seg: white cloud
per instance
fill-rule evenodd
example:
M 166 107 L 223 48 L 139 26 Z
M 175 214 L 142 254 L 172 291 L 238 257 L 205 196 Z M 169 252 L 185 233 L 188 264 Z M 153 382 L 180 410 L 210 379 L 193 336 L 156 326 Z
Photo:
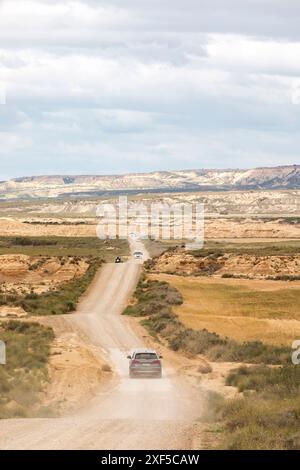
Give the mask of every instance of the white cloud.
M 63 167 L 62 156 L 66 156 L 65 172 L 71 164 L 79 172 L 85 171 L 83 159 L 88 159 L 95 170 L 119 170 L 145 169 L 205 166 L 234 166 L 242 161 L 245 166 L 270 164 L 274 154 L 274 164 L 289 162 L 296 158 L 295 148 L 298 144 L 299 113 L 298 100 L 300 77 L 300 37 L 295 28 L 300 8 L 295 2 L 245 0 L 243 7 L 235 0 L 227 0 L 225 9 L 222 1 L 171 0 L 146 2 L 133 0 L 112 1 L 74 0 L 4 0 L 0 5 L 0 77 L 7 90 L 7 105 L 0 108 L 0 137 L 10 161 L 2 161 L 5 173 L 31 173 L 55 172 Z M 26 155 L 26 166 L 19 162 L 22 149 Z
M 61 40 L 70 34 L 69 39 L 74 38 L 74 33 L 80 34 L 87 34 L 88 30 L 96 31 L 100 29 L 117 28 L 121 28 L 125 25 L 130 27 L 132 14 L 123 8 L 107 5 L 97 5 L 91 6 L 83 1 L 70 0 L 57 2 L 45 2 L 37 0 L 4 0 L 1 6 L 0 27 L 0 37 L 8 39 L 33 40 L 37 40 L 45 38 L 49 39 L 49 35 L 53 34 L 58 35 Z
M 300 62 L 298 59 L 300 56 L 300 42 L 277 41 L 273 39 L 264 39 L 245 37 L 238 35 L 229 35 L 211 34 L 207 49 L 207 53 L 212 63 L 218 64 L 218 66 L 229 67 L 233 70 L 259 71 L 267 73 L 281 73 L 285 75 L 291 74 L 300 73 Z
M 0 82 L 0 105 L 5 105 L 6 103 L 6 86 L 5 84 Z
M 24 137 L 15 134 L 11 132 L 0 132 L 0 155 L 7 157 L 9 154 L 17 152 L 21 150 L 26 150 L 31 147 L 32 143 L 29 136 Z

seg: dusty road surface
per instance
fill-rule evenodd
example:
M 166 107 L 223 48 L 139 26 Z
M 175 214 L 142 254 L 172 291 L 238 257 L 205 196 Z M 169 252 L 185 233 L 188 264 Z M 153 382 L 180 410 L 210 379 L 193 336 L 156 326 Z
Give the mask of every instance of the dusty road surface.
M 133 348 L 141 346 L 143 343 L 130 328 L 126 319 L 120 315 L 135 288 L 141 268 L 140 263 L 132 259 L 125 264 L 107 264 L 98 276 L 75 314 L 64 316 L 64 320 L 77 330 L 104 355 L 115 371 L 117 379 L 107 390 L 101 392 L 83 408 L 76 413 L 61 418 L 48 418 L 0 420 L 0 449 L 159 449 L 188 449 L 196 446 L 193 434 L 195 420 L 201 417 L 205 403 L 203 396 L 178 380 L 170 367 L 166 363 L 163 379 L 129 379 L 127 353 Z M 136 241 L 131 243 L 133 250 L 141 247 L 140 242 Z M 142 246 L 146 258 L 147 254 Z

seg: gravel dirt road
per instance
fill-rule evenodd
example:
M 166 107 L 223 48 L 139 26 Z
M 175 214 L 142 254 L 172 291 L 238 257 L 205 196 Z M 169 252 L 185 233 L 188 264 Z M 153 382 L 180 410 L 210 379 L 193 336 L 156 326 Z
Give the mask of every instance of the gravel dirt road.
M 192 449 L 199 446 L 199 438 L 195 439 L 194 433 L 196 420 L 200 418 L 205 408 L 205 400 L 201 393 L 178 378 L 170 364 L 164 363 L 163 379 L 129 379 L 127 353 L 132 349 L 143 345 L 143 340 L 136 335 L 126 318 L 120 315 L 134 290 L 141 270 L 141 262 L 131 259 L 127 263 L 105 265 L 93 283 L 76 313 L 63 317 L 63 321 L 67 322 L 72 329 L 76 330 L 93 345 L 111 366 L 115 372 L 116 380 L 106 389 L 100 391 L 98 395 L 77 412 L 58 418 L 48 418 L 0 420 L 0 449 L 152 449 Z M 135 240 L 132 244 L 132 251 L 139 248 L 143 250 L 145 260 L 148 255 L 139 241 Z

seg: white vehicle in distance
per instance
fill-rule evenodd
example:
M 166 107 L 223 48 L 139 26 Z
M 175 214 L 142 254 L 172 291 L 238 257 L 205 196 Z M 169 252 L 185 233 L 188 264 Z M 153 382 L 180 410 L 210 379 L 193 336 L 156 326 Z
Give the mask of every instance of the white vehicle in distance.
M 140 260 L 144 259 L 143 258 L 143 252 L 139 251 L 135 251 L 133 254 L 134 258 Z
M 131 232 L 129 235 L 129 238 L 133 240 L 137 239 L 138 237 L 136 233 L 135 232 Z

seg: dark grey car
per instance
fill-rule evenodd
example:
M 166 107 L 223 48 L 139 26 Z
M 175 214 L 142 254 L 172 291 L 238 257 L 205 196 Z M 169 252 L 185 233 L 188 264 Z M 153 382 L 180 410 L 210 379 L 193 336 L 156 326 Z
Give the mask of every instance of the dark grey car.
M 146 349 L 137 349 L 132 352 L 132 354 L 127 358 L 130 359 L 129 368 L 129 375 L 131 378 L 140 377 L 154 377 L 161 378 L 162 374 L 162 364 L 161 362 L 162 356 L 159 356 L 154 350 Z

